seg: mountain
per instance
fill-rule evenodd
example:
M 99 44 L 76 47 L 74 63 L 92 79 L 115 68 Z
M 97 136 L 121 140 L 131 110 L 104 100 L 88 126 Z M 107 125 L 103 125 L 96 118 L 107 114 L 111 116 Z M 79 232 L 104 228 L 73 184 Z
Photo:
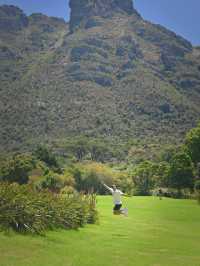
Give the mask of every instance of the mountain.
M 108 138 L 119 140 L 138 139 L 154 141 L 158 140 L 164 143 L 175 141 L 196 124 L 200 116 L 200 48 L 192 46 L 190 42 L 161 26 L 145 21 L 135 9 L 131 0 L 70 0 L 71 16 L 69 23 L 61 19 L 46 16 L 42 14 L 34 14 L 27 16 L 17 7 L 4 5 L 0 7 L 0 150 L 7 150 L 19 149 L 31 146 L 39 142 L 64 140 L 66 138 L 80 135 Z

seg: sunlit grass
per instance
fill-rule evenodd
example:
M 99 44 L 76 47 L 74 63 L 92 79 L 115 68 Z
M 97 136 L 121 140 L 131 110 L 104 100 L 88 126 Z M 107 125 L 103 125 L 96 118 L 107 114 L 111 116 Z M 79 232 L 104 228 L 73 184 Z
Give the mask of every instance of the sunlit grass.
M 13 233 L 9 236 L 0 233 L 0 266 L 105 266 L 112 266 L 117 265 L 130 266 L 134 265 L 139 266 L 200 266 L 200 207 L 195 201 L 166 199 L 160 200 L 156 198 L 146 197 L 136 197 L 124 199 L 126 205 L 129 209 L 129 217 L 112 216 L 112 201 L 111 197 L 98 197 L 98 208 L 100 212 L 100 221 L 99 225 L 89 225 L 85 228 L 75 231 L 69 231 L 49 232 L 46 237 L 37 237 L 17 235 Z

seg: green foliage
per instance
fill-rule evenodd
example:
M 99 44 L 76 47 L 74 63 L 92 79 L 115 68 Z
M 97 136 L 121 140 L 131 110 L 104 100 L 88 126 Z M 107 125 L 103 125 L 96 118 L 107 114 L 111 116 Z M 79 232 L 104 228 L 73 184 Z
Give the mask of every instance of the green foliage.
M 66 195 L 73 194 L 77 191 L 73 188 L 75 187 L 70 186 L 66 186 L 62 188 L 60 192 L 62 195 L 68 194 Z
M 52 171 L 47 170 L 44 174 L 44 175 L 39 178 L 40 179 L 35 182 L 33 182 L 37 189 L 41 190 L 42 189 L 47 189 L 55 193 L 59 193 L 61 192 L 64 194 L 72 194 L 69 192 L 74 192 L 75 190 L 75 180 L 71 172 L 67 170 L 66 170 L 61 174 L 56 173 Z
M 200 205 L 200 180 L 197 180 L 195 183 L 195 187 L 194 185 L 197 200 Z
M 99 194 L 103 194 L 106 192 L 101 184 L 102 180 L 103 181 L 109 184 L 113 184 L 115 177 L 115 173 L 112 169 L 105 165 L 104 164 L 91 162 L 91 163 L 84 164 L 80 164 L 75 167 L 71 168 L 71 173 L 74 177 L 75 183 L 75 188 L 79 191 L 94 192 Z
M 131 176 L 130 176 L 126 173 L 120 173 L 118 177 L 116 181 L 115 179 L 115 184 L 126 194 L 130 196 L 132 196 L 134 193 L 134 184 Z
M 44 162 L 50 167 L 55 168 L 53 169 L 57 170 L 59 169 L 59 165 L 58 161 L 56 157 L 50 149 L 45 146 L 40 146 L 42 145 L 38 146 L 34 153 L 34 154 L 38 160 L 40 160 Z
M 29 172 L 33 169 L 34 169 L 36 163 L 32 156 L 24 154 L 20 155 L 14 155 L 14 156 L 3 161 L 0 167 L 0 180 L 5 181 L 11 183 L 16 182 L 20 184 L 24 184 L 28 183 L 29 179 Z
M 82 183 L 82 187 L 81 187 L 83 191 L 94 192 L 99 193 L 101 188 L 101 184 L 100 179 L 97 172 L 93 171 L 89 171 L 84 173 L 83 174 Z
M 98 140 L 91 140 L 89 143 L 89 149 L 91 156 L 91 160 L 98 162 L 102 162 L 102 163 L 109 160 L 109 159 L 114 157 L 115 152 L 114 149 L 104 141 Z
M 199 162 L 200 162 L 200 122 L 199 125 L 191 130 L 189 132 L 186 137 L 185 143 L 189 154 L 191 157 L 193 162 L 196 164 Z
M 59 175 L 51 171 L 50 170 L 37 184 L 37 188 L 40 189 L 47 189 L 51 191 L 56 193 L 60 192 L 60 190 L 64 187 L 64 183 L 62 179 L 61 179 Z
M 195 183 L 195 189 L 196 191 L 200 191 L 200 180 L 197 180 Z
M 153 176 L 153 177 L 155 184 L 155 186 L 160 187 L 167 187 L 168 183 L 168 179 L 170 168 L 170 166 L 168 162 L 164 161 L 157 163 L 154 165 L 153 174 L 152 172 Z
M 193 186 L 194 171 L 194 167 L 191 159 L 189 155 L 183 151 L 184 152 L 180 152 L 174 155 L 170 162 L 170 168 L 168 181 L 168 185 L 179 190 L 181 189 L 188 188 L 192 188 Z
M 163 187 L 167 186 L 168 177 L 169 173 L 170 167 L 168 163 L 164 161 L 156 163 L 151 161 L 144 161 L 135 166 L 131 171 L 130 169 L 129 176 L 132 178 L 134 194 L 137 195 L 150 195 L 153 188 Z
M 70 169 L 71 173 L 74 178 L 75 182 L 75 187 L 77 191 L 81 191 L 82 189 L 82 174 L 81 170 L 77 167 L 74 167 Z
M 174 145 L 172 145 L 174 146 L 170 145 L 165 147 L 164 148 L 163 150 L 160 146 L 161 152 L 161 154 L 159 159 L 162 161 L 168 162 L 169 163 L 172 158 L 178 151 L 178 148 L 180 148 Z
M 200 177 L 200 163 L 198 163 L 196 169 L 197 167 L 197 175 L 199 179 Z
M 65 146 L 66 152 L 72 155 L 76 158 L 77 161 L 81 161 L 85 159 L 87 159 L 98 162 L 103 162 L 108 161 L 112 158 L 114 157 L 114 153 L 116 154 L 114 148 L 109 146 L 112 146 L 110 142 L 106 142 L 105 144 L 105 140 L 99 139 L 90 138 L 83 136 L 79 136 L 69 140 L 65 143 Z
M 154 166 L 150 161 L 146 161 L 139 164 L 139 165 L 135 167 L 131 173 L 134 185 L 134 194 L 137 195 L 141 195 L 145 196 L 146 195 L 150 195 L 150 190 L 153 188 L 154 184 L 153 176 Z
M 10 185 L 5 183 L 0 183 L 0 228 L 3 230 L 7 230 L 12 229 L 18 232 L 38 234 L 44 234 L 46 230 L 58 228 L 69 229 L 75 229 L 86 224 L 88 222 L 95 222 L 97 218 L 96 207 L 95 202 L 94 204 L 95 199 L 88 196 L 81 196 L 77 194 L 65 195 L 56 195 L 47 191 L 42 191 L 38 192 L 31 187 L 26 185 L 22 186 L 15 184 Z
M 98 213 L 96 207 L 96 195 L 94 194 L 90 194 L 86 196 L 86 198 L 89 208 L 89 210 L 87 218 L 87 223 L 92 224 L 96 223 L 98 220 Z
M 125 170 L 119 170 L 106 164 L 99 163 L 95 162 L 88 162 L 86 163 L 80 163 L 75 165 L 67 170 L 73 178 L 75 182 L 74 187 L 77 191 L 81 191 L 92 192 L 99 194 L 103 194 L 107 193 L 107 190 L 102 186 L 102 182 L 103 182 L 109 185 L 115 184 L 119 186 L 124 192 L 128 194 L 132 194 L 133 187 L 133 183 L 131 177 L 130 178 Z
M 74 155 L 78 162 L 79 161 L 80 161 L 85 157 L 89 150 L 88 147 L 88 139 L 84 137 L 78 137 L 80 138 L 76 138 L 70 142 L 69 141 L 66 145 L 66 150 L 70 152 Z

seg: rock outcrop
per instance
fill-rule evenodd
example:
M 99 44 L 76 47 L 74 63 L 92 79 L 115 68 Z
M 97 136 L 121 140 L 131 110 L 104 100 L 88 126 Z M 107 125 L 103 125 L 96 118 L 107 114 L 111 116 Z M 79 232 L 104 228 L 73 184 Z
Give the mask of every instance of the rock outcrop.
M 28 25 L 28 19 L 21 9 L 17 8 L 19 7 L 3 5 L 0 9 L 0 30 L 7 31 L 16 31 L 20 30 L 24 27 L 27 27 Z
M 84 27 L 82 28 L 87 27 L 88 23 L 88 21 L 90 22 L 92 17 L 102 17 L 104 18 L 113 16 L 116 12 L 119 13 L 125 13 L 129 15 L 136 13 L 139 17 L 139 15 L 135 9 L 133 8 L 133 4 L 132 0 L 78 0 L 70 0 L 69 4 L 71 9 L 70 28 L 71 32 L 74 32 L 77 28 Z

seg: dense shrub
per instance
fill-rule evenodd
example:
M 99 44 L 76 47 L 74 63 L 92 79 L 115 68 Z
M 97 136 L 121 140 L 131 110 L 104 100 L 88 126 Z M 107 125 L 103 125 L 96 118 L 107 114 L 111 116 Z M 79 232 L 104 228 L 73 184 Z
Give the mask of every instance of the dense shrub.
M 56 157 L 53 153 L 48 147 L 44 146 L 38 146 L 34 153 L 34 156 L 39 160 L 44 162 L 50 167 L 59 172 L 60 172 L 60 169 L 58 161 Z
M 195 183 L 195 191 L 197 200 L 200 205 L 200 180 L 197 180 Z
M 67 194 L 74 194 L 76 191 L 74 187 L 70 186 L 66 186 L 62 188 L 60 192 L 60 193 L 64 195 Z
M 39 190 L 43 189 L 47 189 L 53 192 L 57 193 L 61 192 L 60 191 L 64 186 L 64 182 L 61 178 L 61 176 L 51 171 L 50 171 L 43 177 L 41 179 L 36 185 L 36 186 Z
M 106 194 L 109 193 L 101 183 L 105 183 L 110 186 L 113 184 L 115 184 L 120 187 L 123 191 L 124 192 L 128 194 L 132 194 L 132 187 L 133 183 L 131 178 L 128 175 L 126 171 L 120 170 L 116 168 L 113 168 L 107 164 L 100 163 L 96 162 L 87 162 L 83 163 L 80 163 L 75 165 L 75 167 L 71 167 L 71 169 L 67 169 L 73 177 L 75 182 L 74 188 L 78 191 L 82 191 L 92 193 L 102 194 Z
M 81 137 L 76 137 L 72 140 L 67 140 L 69 141 L 65 144 L 66 152 L 69 154 L 73 155 L 76 159 L 78 161 L 82 161 L 86 159 L 87 160 L 88 159 L 93 161 L 102 162 L 108 161 L 114 156 L 114 152 L 113 148 L 110 147 L 112 143 L 105 143 L 105 140 L 97 139 L 90 139 L 84 136 L 79 136 Z
M 95 196 L 85 196 L 77 194 L 65 195 L 58 195 L 45 191 L 38 192 L 31 187 L 26 185 L 19 186 L 18 184 L 10 184 L 0 183 L 0 228 L 3 230 L 7 230 L 12 229 L 18 232 L 38 234 L 44 234 L 46 230 L 58 228 L 69 229 L 76 229 L 82 226 L 88 222 L 93 224 L 97 219 L 97 214 L 95 204 Z
M 177 199 L 191 199 L 195 196 L 192 193 L 191 189 L 184 189 L 178 190 L 174 188 L 164 187 L 160 188 L 158 187 L 153 190 L 152 191 L 152 195 L 154 195 L 155 196 L 160 194 L 165 197 Z M 161 192 L 161 193 L 159 192 L 160 190 Z
M 36 163 L 32 156 L 24 154 L 17 154 L 19 155 L 15 155 L 10 158 L 8 158 L 1 163 L 0 170 L 0 181 L 5 181 L 9 183 L 11 183 L 16 182 L 20 184 L 24 184 L 28 183 L 29 179 L 29 172 L 34 169 Z
M 77 191 L 95 192 L 96 193 L 101 194 L 105 194 L 105 190 L 101 183 L 102 183 L 102 181 L 106 183 L 111 184 L 113 183 L 116 176 L 116 172 L 106 165 L 100 163 L 90 162 L 92 163 L 79 164 L 75 167 L 71 168 L 71 173 L 74 178 L 75 182 L 75 187 Z
M 87 223 L 92 224 L 94 224 L 98 219 L 98 213 L 96 209 L 96 195 L 94 194 L 90 194 L 92 195 L 88 195 L 86 198 L 87 201 L 89 206 L 89 210 L 87 218 Z

